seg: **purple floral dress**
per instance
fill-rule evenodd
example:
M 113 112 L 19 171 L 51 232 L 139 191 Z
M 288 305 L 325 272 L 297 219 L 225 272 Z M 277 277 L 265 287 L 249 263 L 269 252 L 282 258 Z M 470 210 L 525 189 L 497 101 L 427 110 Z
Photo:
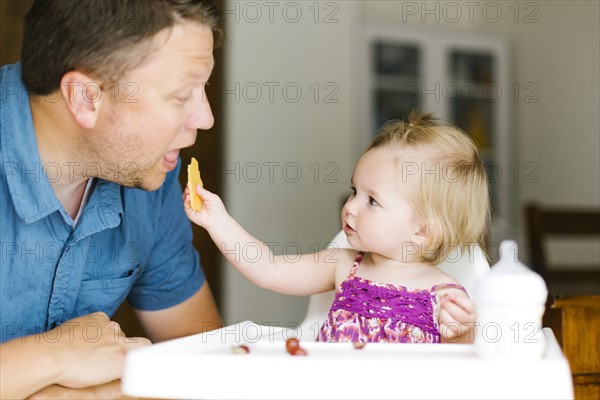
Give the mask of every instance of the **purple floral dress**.
M 354 262 L 353 267 L 349 275 L 341 284 L 336 293 L 335 298 L 326 319 L 319 332 L 318 341 L 325 342 L 384 342 L 407 343 L 440 343 L 440 335 L 436 314 L 436 289 L 451 287 L 466 291 L 462 286 L 454 284 L 444 284 L 436 285 L 429 290 L 425 289 L 416 289 L 403 286 L 375 282 L 354 276 L 365 252 L 359 252 Z

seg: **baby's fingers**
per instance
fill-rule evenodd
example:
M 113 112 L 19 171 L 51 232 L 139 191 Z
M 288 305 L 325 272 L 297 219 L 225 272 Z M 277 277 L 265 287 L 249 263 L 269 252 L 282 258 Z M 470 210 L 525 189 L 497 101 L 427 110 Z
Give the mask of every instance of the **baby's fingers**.
M 218 196 L 213 193 L 209 191 L 202 186 L 200 185 L 196 185 L 196 193 L 204 200 L 213 200 Z
M 450 298 L 453 303 L 457 306 L 463 309 L 466 313 L 471 314 L 475 314 L 475 305 L 474 303 L 469 297 L 465 296 L 451 296 Z
M 474 321 L 475 318 L 474 307 L 471 306 L 470 302 L 463 302 L 461 297 L 447 296 L 442 299 L 442 306 L 440 312 L 440 320 L 443 317 L 452 320 L 457 321 L 461 323 Z M 445 322 L 449 322 L 447 319 Z
M 462 322 L 464 322 L 449 313 L 445 308 L 440 311 L 439 323 L 440 329 L 440 333 L 446 340 L 453 339 L 457 339 L 461 337 L 469 331 L 469 327 Z
M 214 201 L 218 196 L 209 191 L 205 189 L 199 184 L 195 188 L 196 192 L 200 197 L 203 203 L 207 202 Z M 191 207 L 190 201 L 191 199 L 191 194 L 188 187 L 186 186 L 183 192 L 184 209 L 188 209 L 195 211 Z
M 186 213 L 190 212 L 194 212 L 194 211 L 191 207 L 190 201 L 191 201 L 190 193 L 187 187 L 186 187 L 183 192 L 182 199 L 183 201 L 184 209 L 186 212 Z

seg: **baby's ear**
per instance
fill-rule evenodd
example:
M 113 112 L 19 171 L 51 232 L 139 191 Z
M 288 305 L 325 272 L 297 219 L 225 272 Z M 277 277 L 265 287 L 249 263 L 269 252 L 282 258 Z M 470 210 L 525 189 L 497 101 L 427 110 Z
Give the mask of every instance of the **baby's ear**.
M 422 225 L 424 226 L 419 227 L 417 231 L 413 234 L 412 241 L 417 244 L 420 245 L 424 245 L 427 243 L 428 237 L 428 230 L 426 225 Z

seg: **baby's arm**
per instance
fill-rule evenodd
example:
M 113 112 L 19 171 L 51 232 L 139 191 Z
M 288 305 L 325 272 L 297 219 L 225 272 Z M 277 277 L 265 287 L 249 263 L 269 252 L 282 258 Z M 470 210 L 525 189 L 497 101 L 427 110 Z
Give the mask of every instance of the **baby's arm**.
M 247 232 L 240 224 L 229 215 L 223 203 L 219 197 L 198 185 L 196 189 L 203 201 L 201 211 L 194 211 L 190 206 L 190 195 L 187 187 L 184 192 L 184 208 L 187 215 L 190 220 L 206 229 L 214 242 L 230 263 L 248 279 L 261 287 L 286 294 L 305 295 L 323 292 L 335 288 L 335 269 L 338 263 L 338 259 L 343 250 L 337 249 L 327 249 L 315 254 L 304 254 L 297 258 L 274 256 L 270 248 Z
M 442 337 L 442 342 L 451 343 L 472 343 L 474 339 L 474 328 L 476 319 L 475 306 L 471 299 L 463 292 L 453 289 L 446 291 L 441 296 L 439 302 L 440 311 L 439 312 L 439 319 L 440 333 Z

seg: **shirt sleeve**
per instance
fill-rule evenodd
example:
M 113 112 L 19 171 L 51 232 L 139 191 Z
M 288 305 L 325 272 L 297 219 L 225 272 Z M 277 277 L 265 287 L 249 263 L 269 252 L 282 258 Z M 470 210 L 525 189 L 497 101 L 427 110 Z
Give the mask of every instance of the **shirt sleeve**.
M 181 166 L 181 159 L 176 170 L 169 173 L 163 185 L 159 191 L 151 193 L 155 197 L 147 212 L 154 214 L 147 217 L 153 220 L 152 235 L 148 235 L 152 243 L 148 250 L 148 256 L 142 266 L 142 273 L 134 285 L 128 297 L 130 303 L 135 309 L 150 311 L 164 309 L 174 306 L 188 299 L 198 291 L 205 281 L 205 276 L 200 264 L 199 255 L 192 243 L 192 229 L 191 224 L 184 212 L 182 201 L 182 190 L 178 180 L 178 176 Z

